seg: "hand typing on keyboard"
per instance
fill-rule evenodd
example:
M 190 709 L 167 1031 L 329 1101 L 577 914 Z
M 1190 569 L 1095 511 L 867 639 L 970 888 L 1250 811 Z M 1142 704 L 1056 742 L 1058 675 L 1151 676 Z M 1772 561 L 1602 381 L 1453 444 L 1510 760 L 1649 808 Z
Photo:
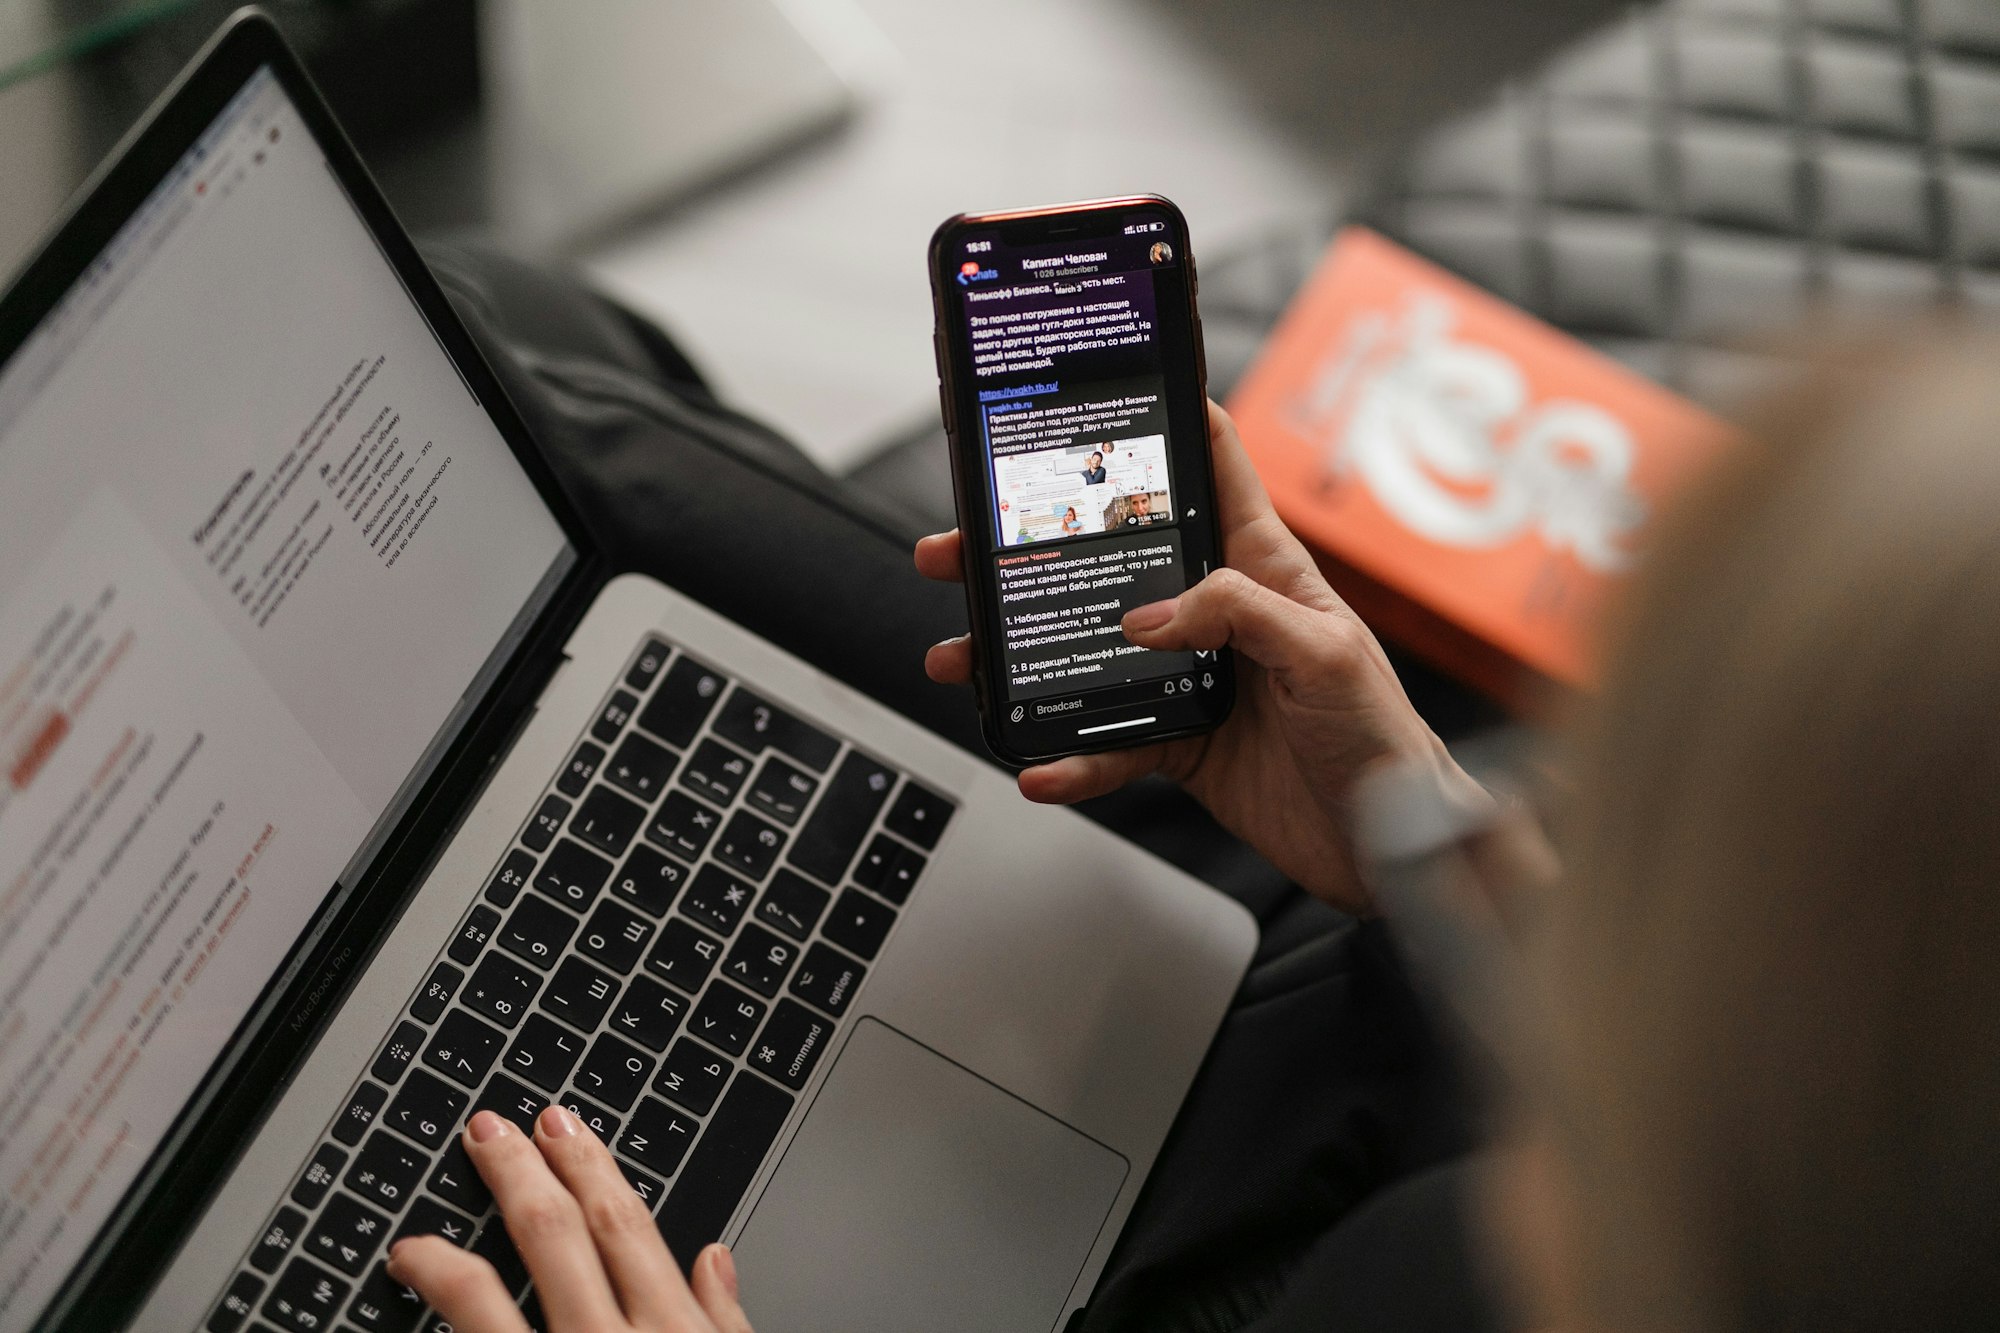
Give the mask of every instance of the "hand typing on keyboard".
M 738 1302 L 734 1261 L 721 1243 L 705 1247 L 692 1266 L 691 1284 L 682 1274 L 652 1217 L 605 1146 L 564 1108 L 552 1105 L 536 1118 L 533 1139 L 491 1110 L 474 1116 L 463 1135 L 464 1147 L 496 1201 L 509 1233 L 534 1282 L 548 1333 L 748 1333 L 751 1327 Z M 528 1333 L 530 1325 L 491 1262 L 437 1235 L 407 1236 L 390 1251 L 389 1274 L 418 1292 L 459 1333 Z
M 1226 565 L 1176 599 L 1135 608 L 1122 621 L 1130 642 L 1160 650 L 1234 649 L 1239 656 L 1238 703 L 1227 723 L 1208 735 L 1114 752 L 1073 757 L 1028 769 L 1019 776 L 1020 791 L 1032 801 L 1067 804 L 1104 794 L 1157 771 L 1179 782 L 1229 828 L 1307 890 L 1350 910 L 1369 910 L 1347 840 L 1347 801 L 1360 774 L 1380 761 L 1402 759 L 1434 764 L 1446 785 L 1472 787 L 1407 699 L 1377 640 L 1324 580 L 1312 558 L 1277 515 L 1228 416 L 1211 403 L 1209 432 Z M 914 553 L 918 570 L 929 578 L 960 582 L 963 567 L 957 530 L 920 540 Z M 939 683 L 968 682 L 973 661 L 968 638 L 936 644 L 927 655 L 926 670 Z

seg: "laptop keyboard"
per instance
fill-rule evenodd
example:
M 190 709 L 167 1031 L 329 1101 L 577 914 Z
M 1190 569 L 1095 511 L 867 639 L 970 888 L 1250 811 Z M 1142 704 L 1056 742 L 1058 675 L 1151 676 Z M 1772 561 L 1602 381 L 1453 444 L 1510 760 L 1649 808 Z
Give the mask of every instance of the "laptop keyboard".
M 559 1100 L 609 1145 L 683 1266 L 723 1231 L 846 1014 L 953 813 L 953 803 L 650 636 L 497 866 L 364 1075 L 332 1120 L 206 1323 L 209 1333 L 448 1333 L 448 1325 L 382 1267 L 388 1243 L 405 1234 L 440 1234 L 490 1260 L 537 1329 L 543 1327 L 526 1271 L 457 1136 L 471 1114 L 490 1108 L 529 1132 L 541 1108 Z

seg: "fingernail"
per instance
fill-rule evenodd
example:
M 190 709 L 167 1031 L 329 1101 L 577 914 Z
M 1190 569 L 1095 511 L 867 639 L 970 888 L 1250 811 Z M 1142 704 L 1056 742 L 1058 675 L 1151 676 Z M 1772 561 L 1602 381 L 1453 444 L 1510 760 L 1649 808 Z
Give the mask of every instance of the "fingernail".
M 1178 597 L 1138 607 L 1126 614 L 1121 624 L 1126 632 L 1145 632 L 1158 629 L 1172 620 L 1177 612 Z
M 740 1299 L 738 1279 L 732 1253 L 727 1246 L 718 1244 L 713 1247 L 715 1252 L 713 1263 L 718 1276 L 732 1300 Z
M 473 1142 L 482 1144 L 490 1141 L 505 1133 L 507 1122 L 493 1111 L 481 1111 L 472 1117 L 468 1127 L 468 1131 Z
M 574 1115 L 565 1108 L 552 1104 L 543 1111 L 538 1118 L 539 1126 L 543 1134 L 551 1138 L 560 1138 L 572 1136 L 578 1131 L 579 1123 Z

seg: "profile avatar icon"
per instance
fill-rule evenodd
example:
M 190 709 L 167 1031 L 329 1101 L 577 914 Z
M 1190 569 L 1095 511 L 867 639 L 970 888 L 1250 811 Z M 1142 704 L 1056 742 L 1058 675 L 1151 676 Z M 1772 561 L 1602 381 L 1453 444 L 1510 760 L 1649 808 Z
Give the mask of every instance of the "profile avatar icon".
M 1173 248 L 1166 242 L 1162 241 L 1154 243 L 1149 252 L 1151 262 L 1157 265 L 1169 263 L 1173 258 Z

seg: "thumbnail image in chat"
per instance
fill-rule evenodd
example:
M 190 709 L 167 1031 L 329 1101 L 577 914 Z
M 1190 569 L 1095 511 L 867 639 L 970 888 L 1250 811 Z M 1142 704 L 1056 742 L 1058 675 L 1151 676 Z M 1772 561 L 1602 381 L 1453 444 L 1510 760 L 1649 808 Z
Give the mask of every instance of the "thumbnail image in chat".
M 1002 544 L 1010 546 L 1110 532 L 1170 521 L 1172 512 L 1165 436 L 1151 435 L 1134 439 L 1000 456 L 993 459 L 995 493 Z

